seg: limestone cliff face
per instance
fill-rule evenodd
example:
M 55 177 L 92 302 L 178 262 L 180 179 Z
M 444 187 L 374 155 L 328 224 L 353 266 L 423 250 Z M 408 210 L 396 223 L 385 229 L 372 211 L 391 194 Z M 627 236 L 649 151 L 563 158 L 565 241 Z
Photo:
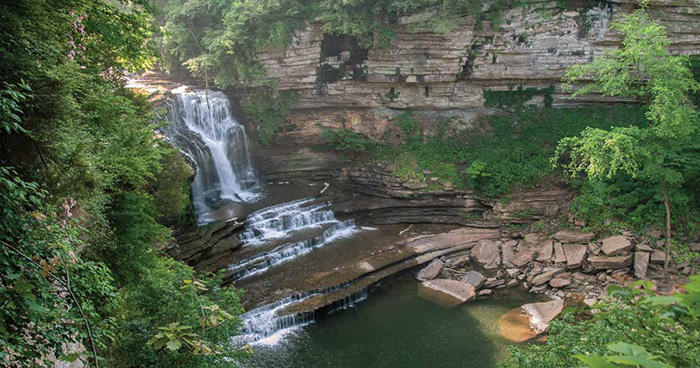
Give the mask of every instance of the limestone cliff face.
M 529 103 L 538 104 L 550 103 L 555 107 L 569 107 L 587 103 L 628 102 L 623 100 L 590 96 L 573 99 L 569 92 L 562 91 L 560 81 L 567 67 L 576 63 L 584 63 L 619 45 L 619 38 L 609 25 L 623 14 L 631 12 L 638 2 L 634 0 L 615 0 L 604 2 L 581 0 L 567 2 L 569 8 L 561 10 L 554 1 L 532 2 L 527 6 L 505 12 L 497 25 L 464 16 L 459 27 L 450 34 L 437 34 L 420 24 L 429 13 L 402 18 L 391 27 L 397 36 L 388 47 L 361 48 L 350 38 L 324 34 L 319 23 L 310 23 L 306 29 L 297 33 L 291 46 L 284 51 L 265 52 L 258 55 L 258 60 L 266 66 L 271 77 L 278 81 L 279 90 L 293 90 L 299 93 L 300 101 L 293 111 L 283 134 L 285 146 L 302 146 L 320 142 L 321 126 L 336 127 L 344 125 L 375 139 L 385 138 L 392 128 L 391 119 L 397 113 L 409 108 L 428 122 L 451 117 L 459 129 L 475 125 L 480 115 L 498 112 L 496 108 L 487 103 L 485 91 L 506 91 L 513 87 L 536 88 L 542 93 L 534 93 Z M 700 55 L 700 4 L 695 0 L 652 0 L 650 13 L 667 27 L 673 52 Z

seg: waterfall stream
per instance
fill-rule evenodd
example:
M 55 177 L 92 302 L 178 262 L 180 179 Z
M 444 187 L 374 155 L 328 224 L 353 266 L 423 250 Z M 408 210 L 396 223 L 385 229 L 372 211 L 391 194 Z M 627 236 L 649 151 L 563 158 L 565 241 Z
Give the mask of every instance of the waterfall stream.
M 222 92 L 200 90 L 183 92 L 174 90 L 175 98 L 169 102 L 169 116 L 172 124 L 163 129 L 168 139 L 193 161 L 196 166 L 196 175 L 192 187 L 192 196 L 195 212 L 198 216 L 207 212 L 223 201 L 251 202 L 257 198 L 258 179 L 252 163 L 247 136 L 243 127 L 232 116 L 228 98 Z

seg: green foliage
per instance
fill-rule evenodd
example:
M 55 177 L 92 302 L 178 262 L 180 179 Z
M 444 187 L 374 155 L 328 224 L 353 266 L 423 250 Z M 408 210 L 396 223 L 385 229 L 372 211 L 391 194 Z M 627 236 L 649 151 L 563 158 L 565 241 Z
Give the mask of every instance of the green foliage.
M 186 161 L 182 158 L 177 150 L 172 148 L 166 149 L 160 160 L 161 168 L 155 179 L 154 188 L 154 192 L 155 206 L 161 216 L 173 222 L 183 222 L 188 214 L 188 207 L 190 203 L 190 179 L 194 174 L 193 170 Z
M 565 367 L 580 366 L 579 358 L 594 367 L 599 364 L 615 367 L 619 365 L 694 367 L 700 365 L 700 349 L 696 342 L 700 335 L 700 324 L 696 313 L 700 292 L 700 278 L 695 275 L 685 287 L 686 293 L 676 294 L 672 297 L 654 296 L 649 282 L 639 282 L 630 287 L 609 286 L 610 297 L 595 305 L 591 311 L 592 315 L 567 314 L 551 323 L 547 343 L 540 345 L 525 345 L 511 348 L 511 353 L 500 367 Z
M 452 182 L 457 186 L 475 188 L 490 196 L 503 195 L 516 186 L 536 184 L 543 176 L 555 174 L 549 161 L 559 140 L 564 137 L 576 135 L 588 126 L 604 128 L 632 123 L 644 124 L 644 111 L 638 107 L 623 107 L 619 106 L 572 109 L 538 109 L 526 107 L 506 115 L 494 116 L 487 121 L 489 131 L 477 134 L 467 132 L 449 137 L 444 128 L 438 129 L 438 135 L 423 137 L 420 122 L 409 114 L 401 114 L 394 122 L 401 128 L 404 141 L 400 146 L 377 145 L 369 152 L 375 159 L 393 162 L 402 177 L 419 177 L 424 169 L 431 171 L 442 180 Z
M 373 143 L 363 135 L 346 128 L 338 129 L 336 130 L 328 128 L 323 128 L 322 136 L 328 147 L 336 151 L 342 152 L 365 153 L 372 147 Z
M 282 92 L 277 96 L 273 96 L 271 91 L 266 90 L 262 91 L 252 91 L 246 95 L 242 101 L 243 108 L 242 111 L 245 116 L 258 126 L 257 139 L 262 145 L 266 146 L 277 141 L 277 134 L 282 125 L 287 117 L 290 107 L 298 101 L 298 94 L 294 91 L 286 91 Z
M 521 108 L 535 96 L 540 95 L 544 97 L 544 107 L 551 107 L 553 99 L 552 95 L 554 91 L 554 86 L 550 85 L 549 87 L 543 88 L 537 88 L 531 87 L 523 89 L 521 85 L 514 91 L 511 86 L 508 91 L 483 90 L 485 103 L 483 105 L 491 107 Z

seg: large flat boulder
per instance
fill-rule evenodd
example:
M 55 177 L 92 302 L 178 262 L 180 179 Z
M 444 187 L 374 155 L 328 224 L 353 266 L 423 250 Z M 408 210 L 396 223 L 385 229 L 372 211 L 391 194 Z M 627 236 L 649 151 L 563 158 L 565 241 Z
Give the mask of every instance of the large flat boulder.
M 500 245 L 499 242 L 494 241 L 490 240 L 480 240 L 472 249 L 472 256 L 475 260 L 478 263 L 487 269 L 493 269 L 499 267 L 501 264 Z
M 602 240 L 602 250 L 605 255 L 610 256 L 620 255 L 629 252 L 632 248 L 632 242 L 626 237 L 621 235 L 617 235 L 606 238 Z
M 538 245 L 537 244 L 536 251 L 536 260 L 544 262 L 548 261 L 552 258 L 553 252 L 553 242 L 550 238 L 550 240 L 546 240 Z
M 419 296 L 443 307 L 448 308 L 464 303 L 475 298 L 476 294 L 474 286 L 464 282 L 453 280 L 441 279 L 422 282 L 418 287 L 418 292 Z
M 564 244 L 563 249 L 565 256 L 568 268 L 572 269 L 579 268 L 582 266 L 587 250 L 587 246 L 584 244 Z
M 555 239 L 563 243 L 585 243 L 590 241 L 595 238 L 595 234 L 591 232 L 584 232 L 573 230 L 567 229 L 569 230 L 562 230 L 551 236 Z
M 499 330 L 501 335 L 513 342 L 520 343 L 531 339 L 546 331 L 551 320 L 557 316 L 563 309 L 563 300 L 554 300 L 549 302 L 527 304 L 512 310 L 499 318 Z
M 644 278 L 646 275 L 650 257 L 650 254 L 647 252 L 643 252 L 639 251 L 634 253 L 634 271 L 635 277 L 640 278 Z
M 533 261 L 536 255 L 536 250 L 528 247 L 521 246 L 512 262 L 514 266 L 521 267 Z
M 665 261 L 666 257 L 665 252 L 664 252 L 660 250 L 654 250 L 651 255 L 650 260 L 651 264 L 663 264 Z
M 558 299 L 547 302 L 526 304 L 520 307 L 529 317 L 532 329 L 539 334 L 547 330 L 549 324 L 555 317 L 561 313 L 564 304 L 562 299 Z
M 515 258 L 515 251 L 512 242 L 507 242 L 503 244 L 502 249 L 502 261 L 505 267 L 511 267 L 511 268 L 515 266 L 514 262 Z
M 632 264 L 632 255 L 627 255 L 625 256 L 614 256 L 610 257 L 606 256 L 594 256 L 588 257 L 588 261 L 595 270 L 613 269 L 617 269 L 626 267 Z
M 431 280 L 435 278 L 443 271 L 444 265 L 442 261 L 438 259 L 432 261 L 417 274 L 416 278 L 420 281 L 426 281 Z

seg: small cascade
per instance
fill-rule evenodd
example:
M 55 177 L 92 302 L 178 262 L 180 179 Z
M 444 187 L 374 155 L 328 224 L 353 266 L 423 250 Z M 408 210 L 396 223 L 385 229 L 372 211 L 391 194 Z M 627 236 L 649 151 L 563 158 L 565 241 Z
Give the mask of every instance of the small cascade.
M 313 297 L 334 292 L 352 284 L 344 284 L 336 287 L 285 298 L 281 300 L 252 310 L 240 316 L 243 323 L 241 334 L 231 338 L 231 343 L 236 347 L 240 347 L 257 342 L 274 335 L 282 333 L 287 330 L 297 327 L 305 326 L 314 322 L 314 312 L 309 312 L 292 315 L 284 315 L 280 316 L 279 313 L 288 307 L 306 300 Z M 328 309 L 326 314 L 330 314 L 345 309 L 353 307 L 359 302 L 365 300 L 368 296 L 369 290 L 364 288 L 332 304 Z
M 328 228 L 319 236 L 303 240 L 296 242 L 283 244 L 270 251 L 257 254 L 255 256 L 244 259 L 228 267 L 231 272 L 231 279 L 235 280 L 263 272 L 272 267 L 281 263 L 308 253 L 315 249 L 322 247 L 330 243 L 339 238 L 350 237 L 358 231 L 353 219 L 339 222 L 333 217 L 332 221 L 338 222 Z
M 248 225 L 245 230 L 240 236 L 240 238 L 244 244 L 253 245 L 262 244 L 270 240 L 280 238 L 287 236 L 292 232 L 320 226 L 324 224 L 333 223 L 337 221 L 332 211 L 328 209 L 329 203 L 324 203 L 306 206 L 309 202 L 315 201 L 313 197 L 290 202 L 266 208 L 255 212 L 248 216 Z
M 197 215 L 206 213 L 223 200 L 246 202 L 254 200 L 257 196 L 254 190 L 258 185 L 258 179 L 252 163 L 247 136 L 243 127 L 232 116 L 228 98 L 222 92 L 198 90 L 190 92 L 173 91 L 176 98 L 169 102 L 169 116 L 172 124 L 163 129 L 168 139 L 193 161 L 196 166 L 196 175 L 192 187 L 193 204 Z

